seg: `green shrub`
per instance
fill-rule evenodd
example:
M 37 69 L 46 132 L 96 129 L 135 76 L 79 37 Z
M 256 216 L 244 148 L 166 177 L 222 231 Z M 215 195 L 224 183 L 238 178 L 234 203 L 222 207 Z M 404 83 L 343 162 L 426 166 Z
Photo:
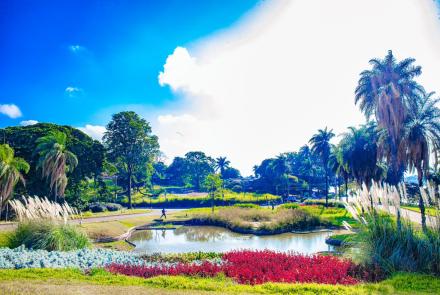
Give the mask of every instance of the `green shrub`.
M 256 204 L 248 203 L 237 203 L 239 204 L 235 204 L 234 207 L 247 208 L 260 208 L 260 206 Z
M 103 212 L 107 210 L 107 206 L 105 204 L 101 203 L 93 203 L 89 204 L 88 208 L 91 212 L 96 213 Z
M 107 210 L 110 211 L 120 211 L 124 209 L 124 207 L 119 204 L 113 203 L 106 203 L 105 205 Z
M 289 209 L 295 209 L 299 208 L 299 205 L 295 203 L 284 203 L 286 204 L 282 204 L 280 207 L 280 208 Z
M 325 206 L 326 203 L 325 200 L 318 200 L 308 199 L 303 202 L 306 205 L 312 205 Z M 328 207 L 345 208 L 345 206 L 342 202 L 336 201 L 330 201 L 329 199 L 328 206 Z
M 433 229 L 429 229 L 425 232 L 416 229 L 412 223 L 403 221 L 398 229 L 395 219 L 385 215 L 376 214 L 373 219 L 371 216 L 366 216 L 367 223 L 362 228 L 359 239 L 361 247 L 360 257 L 363 262 L 367 264 L 378 264 L 386 273 L 392 273 L 401 271 L 410 272 L 419 272 L 440 275 L 440 233 Z
M 17 229 L 10 235 L 8 244 L 12 249 L 23 245 L 27 248 L 36 249 L 41 249 L 51 251 L 57 250 L 62 251 L 67 251 L 84 248 L 90 245 L 90 243 L 86 235 L 75 226 L 66 224 L 61 224 L 51 221 L 46 221 L 30 221 L 19 223 Z

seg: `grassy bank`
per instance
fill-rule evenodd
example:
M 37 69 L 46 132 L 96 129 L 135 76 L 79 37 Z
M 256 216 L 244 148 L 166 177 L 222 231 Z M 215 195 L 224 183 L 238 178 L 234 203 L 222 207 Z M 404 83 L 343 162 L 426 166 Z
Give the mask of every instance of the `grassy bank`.
M 298 230 L 296 231 L 312 230 L 319 227 L 341 226 L 344 219 L 355 225 L 355 222 L 346 210 L 341 208 L 325 208 L 321 206 L 286 206 L 272 210 L 269 208 L 254 208 L 232 207 L 226 207 L 220 208 L 213 213 L 205 210 L 194 210 L 186 213 L 194 224 L 214 225 L 225 227 L 233 231 L 246 233 L 267 234 L 274 234 Z
M 139 214 L 151 212 L 151 210 L 147 209 L 123 209 L 125 210 L 112 211 L 98 212 L 94 213 L 90 211 L 85 211 L 84 213 L 83 211 L 81 215 L 74 215 L 73 218 L 77 219 L 82 217 L 83 219 L 99 217 L 115 216 L 122 215 Z
M 294 284 L 270 283 L 252 286 L 248 285 L 240 285 L 224 277 L 220 276 L 213 278 L 188 277 L 180 276 L 163 276 L 145 279 L 120 275 L 114 275 L 102 270 L 93 270 L 85 274 L 75 269 L 23 269 L 21 270 L 0 270 L 0 287 L 4 290 L 11 290 L 12 294 L 19 294 L 23 292 L 27 294 L 41 294 L 41 289 L 46 294 L 57 294 L 62 290 L 62 294 L 78 294 L 78 288 L 89 294 L 103 294 L 103 290 L 125 294 L 129 293 L 144 294 L 189 294 L 184 291 L 194 294 L 220 294 L 225 293 L 232 294 L 236 293 L 257 294 L 393 294 L 440 294 L 440 279 L 429 275 L 409 274 L 398 274 L 387 280 L 374 284 L 363 284 L 351 286 L 309 284 Z

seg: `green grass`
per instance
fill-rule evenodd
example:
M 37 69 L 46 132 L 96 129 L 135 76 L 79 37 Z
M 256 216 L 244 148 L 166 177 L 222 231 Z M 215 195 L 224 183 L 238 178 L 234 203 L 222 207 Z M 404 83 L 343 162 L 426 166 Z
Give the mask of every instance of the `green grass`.
M 111 274 L 103 270 L 94 269 L 87 274 L 75 269 L 23 269 L 19 270 L 0 270 L 0 282 L 21 282 L 25 284 L 52 284 L 63 285 L 80 284 L 109 286 L 125 286 L 153 288 L 168 290 L 207 291 L 232 294 L 236 293 L 259 294 L 338 294 L 342 295 L 349 294 L 440 294 L 440 278 L 428 275 L 398 273 L 390 279 L 377 284 L 363 284 L 351 286 L 313 284 L 298 284 L 268 283 L 254 286 L 246 285 L 240 285 L 229 279 L 222 276 L 211 278 L 175 276 L 162 276 L 146 279 Z
M 82 212 L 82 218 L 85 219 L 89 218 L 102 217 L 120 215 L 140 214 L 145 213 L 151 212 L 151 210 L 147 209 L 125 209 L 123 210 L 113 211 L 109 211 L 93 213 L 94 212 L 88 211 Z M 73 217 L 77 219 L 81 217 L 80 215 L 74 215 Z
M 169 205 L 176 204 L 184 206 L 201 206 L 199 205 L 210 206 L 211 199 L 207 194 L 193 195 L 189 194 L 185 195 L 179 195 L 167 194 L 166 196 L 163 194 L 156 198 L 150 198 L 138 193 L 132 196 L 132 204 L 143 204 L 147 206 L 150 204 L 157 206 L 161 204 L 165 204 Z M 275 195 L 267 194 L 245 193 L 238 193 L 230 191 L 225 191 L 223 195 L 216 197 L 215 200 L 218 203 L 253 203 L 271 201 L 280 199 L 280 197 Z M 126 197 L 121 201 L 124 203 L 128 203 L 128 198 Z
M 425 209 L 425 213 L 428 215 L 432 216 L 436 216 L 437 212 L 437 209 L 433 207 L 428 207 L 426 208 Z M 414 206 L 406 205 L 401 207 L 404 209 L 405 209 L 416 212 L 420 213 L 420 208 L 418 206 Z
M 323 219 L 329 221 L 333 225 L 338 226 L 342 226 L 343 222 L 344 221 L 348 222 L 351 226 L 356 227 L 358 226 L 358 222 L 354 219 L 352 217 L 349 213 L 345 208 L 331 207 L 327 208 L 321 205 L 310 205 L 306 206 L 302 206 L 301 208 L 314 215 L 318 216 Z
M 9 241 L 11 233 L 10 231 L 0 231 L 0 248 L 3 247 L 8 247 L 9 245 Z

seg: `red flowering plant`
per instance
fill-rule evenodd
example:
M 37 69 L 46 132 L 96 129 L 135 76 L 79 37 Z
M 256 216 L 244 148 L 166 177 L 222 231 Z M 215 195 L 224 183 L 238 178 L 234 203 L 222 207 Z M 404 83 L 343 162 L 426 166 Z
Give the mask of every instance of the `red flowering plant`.
M 351 285 L 357 283 L 364 278 L 359 276 L 359 273 L 363 273 L 363 277 L 368 278 L 369 274 L 364 269 L 360 272 L 354 263 L 349 260 L 343 259 L 333 256 L 311 255 L 304 255 L 292 253 L 285 253 L 266 250 L 262 251 L 244 250 L 227 252 L 223 256 L 221 264 L 209 261 L 194 263 L 157 264 L 141 266 L 112 264 L 106 268 L 111 272 L 147 278 L 160 275 L 184 275 L 210 277 L 223 273 L 227 276 L 242 284 L 261 284 L 267 282 L 308 283 L 336 284 Z

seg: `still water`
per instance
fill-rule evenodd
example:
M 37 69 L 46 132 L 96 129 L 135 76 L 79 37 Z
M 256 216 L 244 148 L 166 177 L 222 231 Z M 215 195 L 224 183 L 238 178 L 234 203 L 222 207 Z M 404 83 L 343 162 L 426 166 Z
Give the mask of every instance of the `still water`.
M 227 229 L 219 227 L 203 226 L 185 226 L 172 230 L 153 230 L 137 231 L 131 236 L 130 241 L 136 245 L 135 251 L 141 252 L 154 253 L 158 252 L 167 253 L 180 253 L 201 251 L 210 252 L 223 252 L 236 249 L 252 249 L 259 250 L 268 249 L 278 251 L 293 251 L 305 254 L 310 254 L 322 251 L 333 251 L 333 247 L 326 244 L 325 240 L 332 232 L 321 232 L 304 234 L 286 233 L 277 235 L 265 236 L 258 236 L 247 234 L 240 234 L 232 232 Z

